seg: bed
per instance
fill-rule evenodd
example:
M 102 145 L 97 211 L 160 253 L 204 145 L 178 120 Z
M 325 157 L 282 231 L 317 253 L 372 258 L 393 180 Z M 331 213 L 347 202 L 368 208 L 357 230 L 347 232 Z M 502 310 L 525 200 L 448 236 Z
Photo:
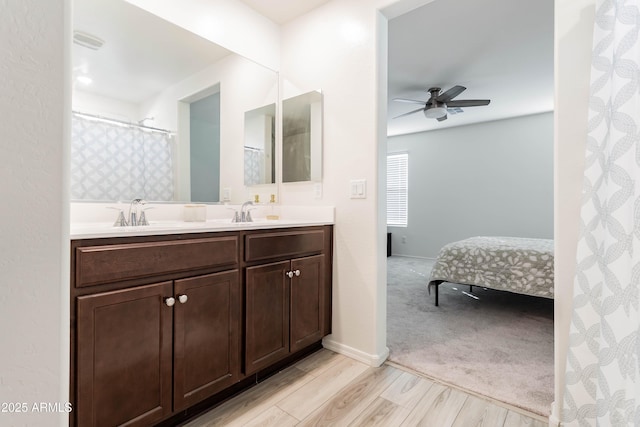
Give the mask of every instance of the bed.
M 430 295 L 432 287 L 435 288 L 435 305 L 438 306 L 438 291 L 440 284 L 447 282 L 468 285 L 548 298 L 554 298 L 553 240 L 528 238 L 479 236 L 458 241 L 445 245 L 440 251 L 431 273 L 427 287 Z

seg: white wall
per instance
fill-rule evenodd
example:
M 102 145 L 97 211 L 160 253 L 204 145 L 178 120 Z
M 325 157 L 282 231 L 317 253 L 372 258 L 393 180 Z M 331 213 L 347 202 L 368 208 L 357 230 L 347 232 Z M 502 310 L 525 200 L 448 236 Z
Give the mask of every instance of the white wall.
M 324 344 L 373 364 L 382 362 L 387 355 L 386 342 L 376 332 L 386 328 L 386 314 L 379 311 L 378 270 L 383 267 L 377 263 L 377 186 L 378 138 L 376 92 L 377 42 L 376 37 L 377 13 L 373 1 L 335 0 L 283 26 L 282 31 L 282 59 L 283 99 L 316 89 L 322 89 L 324 106 L 323 165 L 323 197 L 315 198 L 312 184 L 282 184 L 279 198 L 285 204 L 328 204 L 336 207 L 333 297 L 333 333 Z M 367 179 L 367 199 L 349 199 L 349 179 Z
M 153 13 L 223 47 L 253 60 L 274 70 L 279 70 L 280 51 L 280 29 L 277 25 L 242 2 L 237 0 L 182 0 L 178 2 L 150 0 L 125 0 Z
M 566 357 L 567 353 L 569 328 L 572 311 L 573 282 L 575 271 L 581 191 L 587 133 L 588 102 L 591 52 L 595 11 L 595 0 L 555 0 L 555 149 L 555 209 L 554 213 L 555 229 L 555 304 L 554 316 L 555 370 L 555 401 L 551 421 L 558 422 L 564 391 Z
M 78 112 L 92 114 L 129 122 L 135 123 L 144 118 L 140 116 L 139 105 L 132 103 L 75 89 L 72 94 L 72 110 Z
M 27 404 L 27 413 L 0 413 L 0 425 L 50 426 L 67 424 L 67 413 L 41 413 L 31 411 L 34 403 L 63 403 L 68 401 L 69 325 L 68 297 L 69 293 L 68 252 L 68 145 L 69 123 L 64 111 L 70 109 L 70 92 L 67 41 L 71 39 L 66 28 L 70 16 L 67 0 L 10 0 L 2 3 L 0 17 L 0 94 L 0 110 L 2 137 L 0 144 L 0 196 L 2 200 L 0 234 L 0 323 L 0 402 L 23 402 Z
M 409 195 L 407 227 L 387 227 L 393 238 L 393 254 L 400 255 L 435 258 L 442 246 L 451 242 L 478 235 L 553 238 L 553 112 L 391 137 L 388 141 L 388 152 L 409 152 Z

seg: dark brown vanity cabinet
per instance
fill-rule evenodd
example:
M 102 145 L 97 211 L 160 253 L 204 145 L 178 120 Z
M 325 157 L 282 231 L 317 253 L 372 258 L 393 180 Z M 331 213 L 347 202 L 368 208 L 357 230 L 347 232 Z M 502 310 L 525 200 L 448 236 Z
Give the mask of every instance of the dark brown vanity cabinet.
M 288 229 L 78 240 L 71 241 L 71 401 L 73 405 L 70 424 L 78 427 L 123 425 L 149 426 L 183 416 L 197 404 L 221 399 L 231 386 L 255 383 L 249 376 L 272 369 L 275 362 L 307 352 L 330 332 L 332 226 L 317 226 Z
M 185 279 L 175 281 L 175 293 L 177 297 L 174 313 L 174 381 L 174 410 L 182 410 L 224 389 L 237 381 L 240 374 L 240 321 L 241 311 L 240 284 L 237 270 Z M 188 299 L 184 304 L 180 302 L 186 295 Z
M 172 375 L 172 324 L 173 310 L 165 306 L 163 299 L 172 294 L 172 282 L 164 282 L 134 288 L 94 294 L 79 297 L 77 307 L 77 341 L 78 349 L 76 365 L 77 396 L 74 408 L 77 426 L 113 426 L 136 420 L 141 425 L 147 425 L 171 413 L 172 397 L 171 387 Z
M 245 271 L 246 292 L 245 309 L 245 373 L 255 372 L 280 360 L 289 355 L 318 341 L 329 332 L 326 320 L 330 315 L 330 283 L 325 250 L 330 251 L 331 236 L 326 236 L 324 230 L 292 231 L 247 235 L 245 243 L 245 257 L 248 263 L 259 260 L 261 264 L 247 267 Z M 264 263 L 264 259 L 274 259 L 307 253 L 316 254 L 274 262 Z
M 75 396 L 74 411 L 76 426 L 151 425 L 232 385 L 240 379 L 240 340 L 241 296 L 238 263 L 237 236 L 217 238 L 81 246 L 79 242 L 71 245 L 75 254 L 72 320 L 76 333 L 72 340 L 72 388 Z M 118 280 L 112 283 L 105 277 L 101 284 L 82 288 L 83 278 L 100 276 L 87 274 L 96 267 L 118 271 Z M 187 277 L 174 258 L 188 256 L 189 263 L 199 265 L 198 270 L 225 270 Z M 138 263 L 129 263 L 132 247 L 148 254 L 148 258 L 135 257 Z M 150 284 L 137 283 L 151 281 L 157 276 L 172 279 Z M 198 254 L 193 252 L 190 242 L 198 248 Z M 227 270 L 225 266 L 237 267 Z

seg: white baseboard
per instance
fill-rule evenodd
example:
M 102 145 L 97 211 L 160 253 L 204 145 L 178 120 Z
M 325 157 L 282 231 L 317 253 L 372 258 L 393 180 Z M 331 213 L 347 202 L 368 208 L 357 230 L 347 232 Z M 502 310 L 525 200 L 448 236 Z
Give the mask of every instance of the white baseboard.
M 333 340 L 326 336 L 322 341 L 323 346 L 329 350 L 336 352 L 374 367 L 380 366 L 385 362 L 389 355 L 389 350 L 386 346 L 384 350 L 381 354 L 370 354 L 346 345 Z

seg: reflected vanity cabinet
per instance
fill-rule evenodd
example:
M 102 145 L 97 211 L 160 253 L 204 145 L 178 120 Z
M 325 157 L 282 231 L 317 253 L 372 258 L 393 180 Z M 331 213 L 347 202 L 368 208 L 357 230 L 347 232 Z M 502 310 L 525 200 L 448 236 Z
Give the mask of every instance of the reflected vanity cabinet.
M 150 426 L 174 417 L 205 400 L 213 400 L 253 374 L 310 345 L 317 344 L 330 330 L 332 225 L 286 229 L 75 240 L 71 242 L 71 365 L 70 397 L 73 407 L 69 424 L 77 426 L 125 425 Z

